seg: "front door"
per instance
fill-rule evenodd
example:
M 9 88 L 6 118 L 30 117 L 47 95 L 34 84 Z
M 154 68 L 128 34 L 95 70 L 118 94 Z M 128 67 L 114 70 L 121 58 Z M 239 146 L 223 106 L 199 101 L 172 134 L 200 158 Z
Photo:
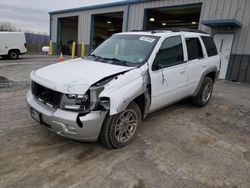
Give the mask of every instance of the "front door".
M 214 34 L 214 40 L 219 53 L 220 53 L 221 57 L 221 67 L 219 77 L 221 79 L 225 79 L 227 71 L 229 60 L 231 52 L 232 44 L 233 44 L 234 34 Z
M 162 44 L 157 54 L 150 73 L 151 81 L 151 87 L 152 91 L 151 95 L 152 99 L 151 103 L 150 112 L 154 111 L 162 107 L 174 102 L 179 99 L 183 98 L 187 92 L 187 64 L 188 63 L 184 62 L 183 48 L 181 36 L 174 36 L 166 39 Z

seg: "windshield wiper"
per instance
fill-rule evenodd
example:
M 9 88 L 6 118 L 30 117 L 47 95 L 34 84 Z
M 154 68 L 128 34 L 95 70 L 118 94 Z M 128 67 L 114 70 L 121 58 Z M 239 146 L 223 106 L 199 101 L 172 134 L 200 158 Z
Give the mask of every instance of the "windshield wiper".
M 95 57 L 96 60 L 103 59 L 105 59 L 103 57 L 93 54 L 89 54 L 91 55 L 87 55 L 90 56 Z
M 128 66 L 129 66 L 127 61 L 118 59 L 116 58 L 105 58 L 94 54 L 91 54 L 87 56 L 92 56 L 93 57 L 98 61 L 102 60 L 106 60 L 109 61 L 109 60 L 113 61 L 118 62 L 123 65 Z
M 122 65 L 129 66 L 127 61 L 118 59 L 116 58 L 104 58 L 105 60 L 109 60 L 121 63 Z

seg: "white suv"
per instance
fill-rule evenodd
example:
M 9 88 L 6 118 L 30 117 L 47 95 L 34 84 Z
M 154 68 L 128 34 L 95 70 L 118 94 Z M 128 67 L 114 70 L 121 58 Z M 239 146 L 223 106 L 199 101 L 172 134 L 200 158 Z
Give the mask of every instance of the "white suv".
M 99 140 L 105 145 L 110 148 L 121 148 L 131 143 L 135 138 L 142 121 L 148 114 L 188 97 L 192 99 L 193 103 L 199 106 L 205 106 L 209 101 L 211 97 L 214 83 L 220 67 L 220 58 L 212 38 L 207 34 L 197 31 L 196 32 L 176 30 L 161 30 L 155 31 L 142 32 L 138 31 L 115 34 L 104 42 L 98 47 L 87 57 L 76 59 L 61 63 L 51 65 L 31 73 L 32 85 L 32 89 L 27 94 L 27 101 L 30 107 L 31 116 L 38 121 L 41 125 L 58 134 L 73 139 L 83 141 L 94 141 Z

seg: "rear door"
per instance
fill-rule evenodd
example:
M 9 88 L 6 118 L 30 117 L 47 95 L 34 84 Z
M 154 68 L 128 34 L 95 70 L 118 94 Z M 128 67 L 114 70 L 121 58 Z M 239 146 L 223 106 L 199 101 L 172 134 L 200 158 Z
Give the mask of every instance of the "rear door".
M 152 92 L 152 100 L 150 110 L 151 112 L 176 101 L 186 96 L 187 92 L 186 93 L 187 85 L 187 65 L 184 60 L 184 56 L 183 39 L 181 36 L 173 36 L 165 39 L 162 44 L 157 54 L 151 69 L 150 71 Z
M 202 75 L 203 71 L 206 67 L 207 65 L 205 62 L 205 53 L 203 48 L 202 47 L 201 42 L 199 36 L 195 37 L 186 37 L 185 40 L 186 45 L 187 49 L 188 63 L 187 61 L 188 67 L 187 73 L 188 85 L 188 92 L 189 94 L 193 94 L 198 85 Z

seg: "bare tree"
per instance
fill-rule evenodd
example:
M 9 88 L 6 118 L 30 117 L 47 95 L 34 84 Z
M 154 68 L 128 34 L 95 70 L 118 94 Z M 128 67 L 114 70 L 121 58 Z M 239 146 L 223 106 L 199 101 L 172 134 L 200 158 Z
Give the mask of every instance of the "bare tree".
M 14 24 L 7 22 L 0 22 L 0 31 L 17 31 L 18 30 L 16 26 Z

